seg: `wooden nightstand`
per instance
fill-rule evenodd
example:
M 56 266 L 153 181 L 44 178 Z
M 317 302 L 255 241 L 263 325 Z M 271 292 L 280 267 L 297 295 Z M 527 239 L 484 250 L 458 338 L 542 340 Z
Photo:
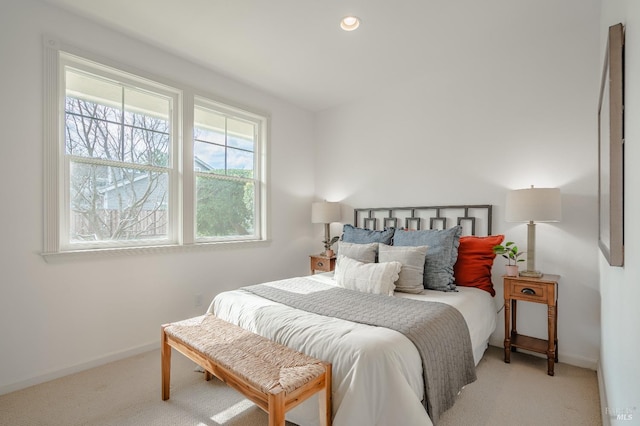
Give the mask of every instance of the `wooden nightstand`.
M 519 348 L 535 352 L 546 354 L 548 362 L 548 375 L 554 376 L 554 363 L 558 361 L 557 318 L 557 295 L 559 276 L 546 274 L 539 278 L 504 276 L 504 305 L 505 321 L 504 362 L 509 364 L 511 352 Z M 546 304 L 548 308 L 548 340 L 517 334 L 517 300 L 523 301 Z
M 323 254 L 317 255 L 310 255 L 310 264 L 311 274 L 315 274 L 315 271 L 329 272 L 335 269 L 336 260 L 336 256 L 328 257 Z

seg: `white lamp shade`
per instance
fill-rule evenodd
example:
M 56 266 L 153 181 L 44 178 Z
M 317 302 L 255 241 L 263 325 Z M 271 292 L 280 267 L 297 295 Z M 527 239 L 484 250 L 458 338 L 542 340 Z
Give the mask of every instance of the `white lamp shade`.
M 505 218 L 507 222 L 527 222 L 531 221 L 538 222 L 556 222 L 561 220 L 561 199 L 560 190 L 556 188 L 532 188 L 515 190 L 511 191 L 507 194 Z
M 340 204 L 336 202 L 317 202 L 312 204 L 312 223 L 322 223 L 326 224 L 334 222 L 338 222 L 341 218 Z

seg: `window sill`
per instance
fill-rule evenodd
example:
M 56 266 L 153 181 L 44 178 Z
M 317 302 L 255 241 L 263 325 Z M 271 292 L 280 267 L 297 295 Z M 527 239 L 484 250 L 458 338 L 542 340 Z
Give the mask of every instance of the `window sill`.
M 259 247 L 265 247 L 270 245 L 270 240 L 256 240 L 252 241 L 226 241 L 220 242 L 198 243 L 186 245 L 169 245 L 113 248 L 94 249 L 67 251 L 48 253 L 41 253 L 41 255 L 47 263 L 60 263 L 71 261 L 94 259 L 102 259 L 116 257 L 122 257 L 134 255 L 149 255 L 179 253 L 208 250 L 252 248 Z

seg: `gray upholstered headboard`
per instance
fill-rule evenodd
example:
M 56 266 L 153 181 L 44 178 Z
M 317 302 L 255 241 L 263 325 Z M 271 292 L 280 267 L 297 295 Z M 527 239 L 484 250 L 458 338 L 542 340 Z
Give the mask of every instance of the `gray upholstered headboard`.
M 491 235 L 492 225 L 492 205 L 450 205 L 446 206 L 430 206 L 412 207 L 354 208 L 354 226 L 375 230 L 392 227 L 416 230 L 425 229 L 444 229 L 459 225 L 463 228 L 462 235 L 471 235 L 484 236 Z

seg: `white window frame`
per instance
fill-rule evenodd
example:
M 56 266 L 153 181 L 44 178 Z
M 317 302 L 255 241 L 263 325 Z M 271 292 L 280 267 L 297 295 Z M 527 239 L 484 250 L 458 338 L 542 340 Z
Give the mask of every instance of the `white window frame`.
M 194 107 L 199 106 L 203 108 L 209 109 L 225 116 L 249 122 L 254 124 L 256 129 L 254 137 L 255 138 L 254 157 L 254 174 L 253 181 L 255 194 L 254 203 L 254 209 L 255 227 L 253 235 L 229 237 L 195 237 L 195 241 L 203 243 L 214 242 L 222 242 L 231 240 L 240 241 L 249 241 L 257 239 L 262 233 L 262 226 L 265 221 L 262 216 L 263 182 L 262 170 L 266 169 L 265 157 L 263 154 L 263 145 L 261 141 L 266 139 L 266 121 L 265 117 L 237 108 L 224 104 L 202 96 L 194 96 Z M 195 236 L 197 224 L 194 219 L 194 234 Z M 195 207 L 196 202 L 192 203 Z M 196 173 L 194 170 L 194 179 Z
M 181 205 L 179 201 L 181 196 L 181 166 L 178 160 L 180 149 L 180 133 L 181 99 L 182 95 L 179 90 L 144 79 L 61 51 L 59 57 L 59 106 L 62 112 L 59 116 L 59 127 L 61 131 L 57 147 L 60 151 L 60 194 L 59 203 L 60 251 L 77 251 L 81 250 L 137 247 L 178 244 L 180 235 L 180 225 L 179 221 Z M 158 239 L 152 239 L 88 242 L 69 242 L 70 231 L 68 228 L 70 215 L 70 168 L 69 159 L 65 152 L 64 122 L 65 96 L 65 71 L 67 67 L 103 78 L 131 88 L 140 89 L 164 96 L 172 100 L 170 138 L 170 153 L 168 169 L 169 206 L 168 231 L 166 238 Z M 90 160 L 89 163 L 100 164 L 100 160 Z
M 267 191 L 267 144 L 269 116 L 263 113 L 216 100 L 215 96 L 197 91 L 187 86 L 169 82 L 145 72 L 128 70 L 121 65 L 114 66 L 104 59 L 93 59 L 91 55 L 69 46 L 63 45 L 55 38 L 44 36 L 44 245 L 42 255 L 48 261 L 70 258 L 130 253 L 143 253 L 200 248 L 225 247 L 228 243 L 261 244 L 268 242 Z M 145 88 L 172 98 L 172 167 L 169 173 L 170 189 L 170 213 L 167 238 L 160 240 L 146 240 L 69 244 L 67 224 L 69 200 L 68 166 L 65 162 L 64 113 L 65 92 L 64 67 L 68 65 L 106 76 L 132 86 Z M 256 123 L 255 172 L 255 232 L 252 236 L 195 239 L 195 178 L 193 152 L 194 107 L 196 103 L 232 116 L 242 117 Z

